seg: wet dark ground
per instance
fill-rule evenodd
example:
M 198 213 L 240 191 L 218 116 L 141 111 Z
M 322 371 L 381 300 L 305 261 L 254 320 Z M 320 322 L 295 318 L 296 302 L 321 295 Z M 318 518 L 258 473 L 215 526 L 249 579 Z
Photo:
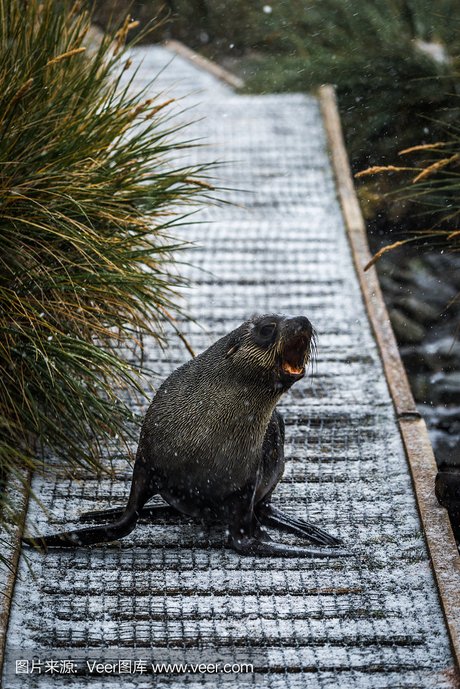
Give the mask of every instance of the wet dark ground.
M 439 468 L 456 467 L 460 472 L 460 255 L 436 251 L 422 251 L 406 248 L 402 250 L 391 252 L 382 258 L 377 265 L 381 286 L 417 405 L 427 424 Z M 460 536 L 460 518 L 451 514 L 452 521 L 458 539 Z M 370 240 L 371 245 L 376 243 L 371 235 Z
M 395 334 L 398 340 L 402 357 L 409 375 L 413 393 L 420 410 L 428 425 L 438 464 L 446 463 L 460 466 L 460 256 L 435 253 L 409 256 L 406 250 L 403 254 L 394 252 L 391 256 L 383 258 L 378 265 L 379 276 Z

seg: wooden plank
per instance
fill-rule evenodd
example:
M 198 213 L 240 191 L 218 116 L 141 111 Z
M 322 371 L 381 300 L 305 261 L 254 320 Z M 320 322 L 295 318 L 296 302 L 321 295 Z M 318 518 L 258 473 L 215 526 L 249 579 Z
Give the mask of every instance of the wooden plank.
M 19 477 L 10 478 L 7 484 L 6 497 L 17 505 L 17 524 L 8 531 L 2 528 L 0 533 L 2 554 L 8 561 L 8 566 L 0 562 L 0 681 L 2 673 L 7 636 L 8 625 L 21 550 L 21 543 L 29 499 L 29 494 L 31 475 L 27 470 L 20 481 Z
M 225 82 L 238 91 L 244 87 L 244 81 L 221 66 L 192 50 L 182 43 L 173 39 L 171 39 L 164 42 L 164 47 L 171 51 L 192 62 L 197 67 L 205 70 L 220 80 Z

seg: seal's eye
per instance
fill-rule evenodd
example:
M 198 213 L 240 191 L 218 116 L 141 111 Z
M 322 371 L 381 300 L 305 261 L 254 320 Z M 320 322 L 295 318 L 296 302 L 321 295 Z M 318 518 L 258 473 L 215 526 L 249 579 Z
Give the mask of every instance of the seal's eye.
M 259 329 L 259 333 L 261 337 L 266 338 L 270 337 L 275 333 L 277 325 L 277 324 L 274 322 L 262 325 Z

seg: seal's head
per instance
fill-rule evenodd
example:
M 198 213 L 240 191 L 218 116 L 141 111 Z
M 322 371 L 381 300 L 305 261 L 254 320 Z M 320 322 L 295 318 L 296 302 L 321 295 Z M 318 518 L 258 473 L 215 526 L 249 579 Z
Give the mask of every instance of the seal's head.
M 313 356 L 316 349 L 315 332 L 309 320 L 304 316 L 289 317 L 273 314 L 256 316 L 235 331 L 235 337 L 230 342 L 226 357 L 231 357 L 243 367 L 246 375 L 252 379 L 268 380 L 273 388 L 278 391 L 284 391 L 305 375 L 306 366 Z

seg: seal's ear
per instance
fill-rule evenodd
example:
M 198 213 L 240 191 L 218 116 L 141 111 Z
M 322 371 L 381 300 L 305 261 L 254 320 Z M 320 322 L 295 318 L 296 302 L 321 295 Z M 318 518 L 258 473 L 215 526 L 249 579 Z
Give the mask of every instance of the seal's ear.
M 226 353 L 225 357 L 227 358 L 233 355 L 239 348 L 239 343 L 233 345 Z

